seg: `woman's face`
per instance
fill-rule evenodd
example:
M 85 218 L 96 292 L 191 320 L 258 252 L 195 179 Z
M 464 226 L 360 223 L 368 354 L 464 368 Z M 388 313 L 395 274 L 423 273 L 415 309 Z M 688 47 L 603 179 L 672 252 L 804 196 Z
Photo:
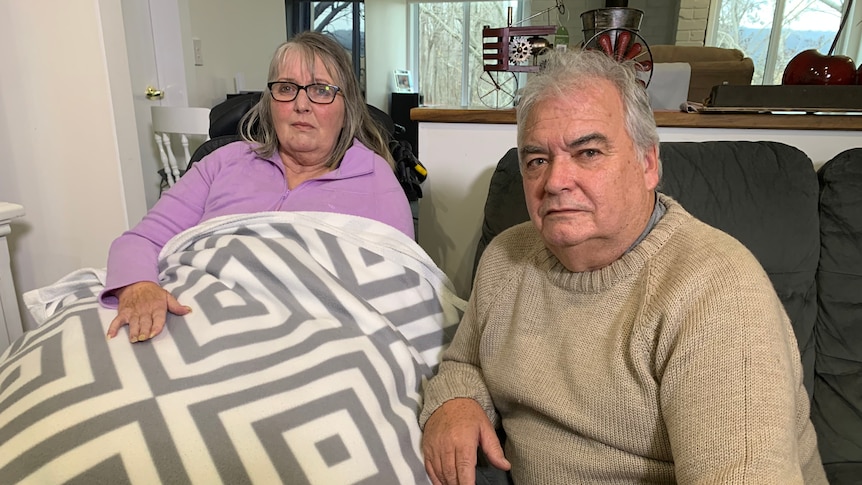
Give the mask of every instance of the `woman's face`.
M 296 98 L 289 102 L 281 102 L 271 99 L 272 116 L 279 143 L 279 151 L 283 158 L 288 156 L 287 164 L 291 161 L 306 166 L 311 166 L 325 163 L 332 152 L 344 123 L 345 109 L 343 96 L 338 94 L 332 104 L 318 104 L 311 102 L 305 90 L 300 90 Z M 276 81 L 288 81 L 304 86 L 314 83 L 324 83 L 338 86 L 340 82 L 329 73 L 320 59 L 315 58 L 314 73 L 310 72 L 302 56 L 295 52 L 289 52 L 285 55 Z

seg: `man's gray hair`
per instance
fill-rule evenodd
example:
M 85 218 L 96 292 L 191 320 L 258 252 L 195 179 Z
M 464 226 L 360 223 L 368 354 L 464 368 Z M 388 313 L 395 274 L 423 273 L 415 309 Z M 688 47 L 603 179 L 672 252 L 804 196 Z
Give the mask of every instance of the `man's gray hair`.
M 618 62 L 602 52 L 595 50 L 580 50 L 574 49 L 564 52 L 551 52 L 541 70 L 531 76 L 523 90 L 516 110 L 518 138 L 518 144 L 522 146 L 523 128 L 528 117 L 539 102 L 549 98 L 564 97 L 575 91 L 602 79 L 610 82 L 617 88 L 622 100 L 626 130 L 633 141 L 638 156 L 642 159 L 648 150 L 655 146 L 658 151 L 659 139 L 653 114 L 645 88 L 637 80 L 634 62 Z M 659 160 L 659 177 L 661 174 L 661 165 Z

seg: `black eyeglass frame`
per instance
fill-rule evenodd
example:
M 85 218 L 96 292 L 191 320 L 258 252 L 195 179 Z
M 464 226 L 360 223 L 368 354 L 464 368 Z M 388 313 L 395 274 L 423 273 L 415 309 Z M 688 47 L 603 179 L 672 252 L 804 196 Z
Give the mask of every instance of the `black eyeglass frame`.
M 308 98 L 312 103 L 325 105 L 333 103 L 338 95 L 342 91 L 340 87 L 326 83 L 312 83 L 304 86 L 290 81 L 273 81 L 267 83 L 267 87 L 273 100 L 280 102 L 291 102 L 296 100 L 301 90 L 305 90 Z M 308 88 L 315 86 L 325 86 L 335 91 L 335 94 L 330 101 L 326 102 L 315 101 L 309 94 Z M 276 85 L 277 84 L 289 84 L 295 86 L 297 89 L 294 98 L 287 100 L 281 100 L 276 98 L 271 86 Z

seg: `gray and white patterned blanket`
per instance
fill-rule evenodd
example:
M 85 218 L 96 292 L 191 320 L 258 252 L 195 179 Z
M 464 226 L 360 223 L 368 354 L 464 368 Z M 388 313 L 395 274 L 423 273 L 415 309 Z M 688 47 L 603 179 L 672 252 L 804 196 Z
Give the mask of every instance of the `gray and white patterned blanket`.
M 103 336 L 116 311 L 101 308 L 96 300 L 97 283 L 82 298 L 81 289 L 50 302 L 54 316 L 16 341 L 0 357 L 0 484 L 26 483 L 237 484 L 247 483 L 332 484 L 428 484 L 419 448 L 420 432 L 417 424 L 421 383 L 432 375 L 464 309 L 446 277 L 411 239 L 383 224 L 357 217 L 319 213 L 265 213 L 216 219 L 178 235 L 164 248 L 160 263 L 161 284 L 194 311 L 185 317 L 170 316 L 165 331 L 151 341 L 129 345 L 124 331 L 112 341 Z

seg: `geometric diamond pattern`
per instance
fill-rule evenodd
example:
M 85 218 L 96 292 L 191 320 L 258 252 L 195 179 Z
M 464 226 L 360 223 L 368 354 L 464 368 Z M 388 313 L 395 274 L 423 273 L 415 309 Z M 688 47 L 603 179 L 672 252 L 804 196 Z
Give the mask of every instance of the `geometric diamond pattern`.
M 131 345 L 122 336 L 107 342 L 103 336 L 115 312 L 98 307 L 95 287 L 90 296 L 64 302 L 61 312 L 14 343 L 0 363 L 0 483 L 208 483 L 375 484 L 428 483 L 420 451 L 417 412 L 421 405 L 420 384 L 433 373 L 463 311 L 464 302 L 454 295 L 447 279 L 421 249 L 393 228 L 365 219 L 322 213 L 268 213 L 215 219 L 176 237 L 163 251 L 160 265 L 162 286 L 194 310 L 186 316 L 169 315 L 165 330 L 153 340 Z

